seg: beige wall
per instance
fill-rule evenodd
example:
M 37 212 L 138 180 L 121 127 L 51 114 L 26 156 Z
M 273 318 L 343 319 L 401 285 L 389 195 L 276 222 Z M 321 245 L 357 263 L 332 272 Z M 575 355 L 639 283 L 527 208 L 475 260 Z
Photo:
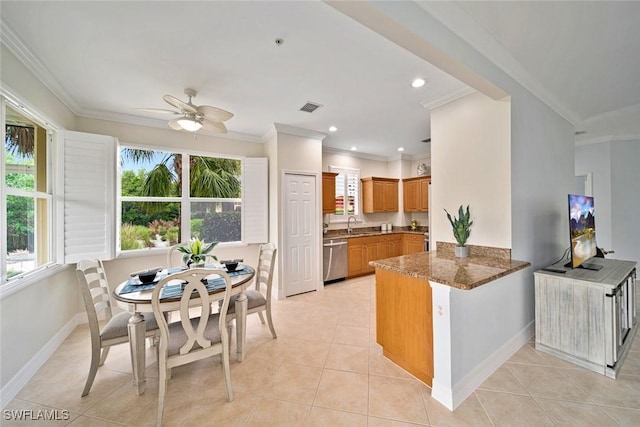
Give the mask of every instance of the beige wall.
M 468 244 L 506 248 L 511 248 L 511 172 L 510 101 L 496 101 L 480 93 L 475 93 L 431 111 L 432 138 L 439 142 L 432 147 L 432 206 L 431 219 L 432 229 L 430 233 L 432 241 L 455 242 L 444 209 L 457 216 L 458 206 L 469 205 L 473 224 Z

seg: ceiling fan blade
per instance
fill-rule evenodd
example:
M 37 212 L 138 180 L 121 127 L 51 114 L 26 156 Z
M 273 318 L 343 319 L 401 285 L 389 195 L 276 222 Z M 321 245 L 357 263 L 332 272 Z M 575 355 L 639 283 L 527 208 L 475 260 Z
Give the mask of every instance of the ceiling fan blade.
M 183 130 L 183 129 L 178 122 L 179 118 L 175 118 L 177 119 L 170 120 L 168 123 L 169 127 L 170 127 L 175 130 Z
M 227 129 L 225 125 L 222 123 L 205 119 L 202 121 L 203 129 L 219 133 L 227 133 Z
M 170 95 L 164 95 L 163 100 L 169 104 L 177 108 L 183 112 L 193 113 L 193 114 L 197 113 L 197 111 L 195 107 L 184 102 Z
M 150 108 L 133 108 L 136 110 L 154 113 L 171 114 L 176 115 L 181 113 L 173 110 L 166 109 Z
M 197 108 L 197 112 L 202 115 L 207 119 L 218 122 L 226 121 L 233 117 L 233 114 L 225 110 L 215 107 L 206 105 L 202 105 Z

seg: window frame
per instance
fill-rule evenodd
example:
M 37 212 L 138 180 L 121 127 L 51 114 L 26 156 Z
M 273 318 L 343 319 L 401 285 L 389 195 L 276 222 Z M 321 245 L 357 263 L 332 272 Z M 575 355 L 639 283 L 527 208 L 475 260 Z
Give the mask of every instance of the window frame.
M 233 247 L 246 246 L 244 227 L 244 183 L 243 174 L 245 157 L 226 154 L 202 152 L 198 150 L 178 149 L 171 147 L 138 144 L 121 142 L 118 152 L 118 169 L 116 178 L 118 182 L 118 211 L 122 213 L 122 202 L 134 202 L 148 201 L 153 202 L 173 202 L 180 203 L 181 220 L 179 241 L 184 242 L 191 239 L 191 204 L 195 202 L 240 202 L 242 206 L 241 213 L 241 240 L 229 242 L 220 242 L 217 247 Z M 122 196 L 121 185 L 123 170 L 121 170 L 121 151 L 126 148 L 148 150 L 181 155 L 181 168 L 183 176 L 181 182 L 181 196 L 161 197 L 127 196 Z M 192 197 L 190 193 L 190 164 L 188 159 L 192 156 L 238 160 L 240 164 L 241 198 L 226 198 Z M 118 257 L 161 251 L 165 251 L 167 247 L 122 250 L 120 242 L 118 238 Z M 122 221 L 120 217 L 117 224 L 117 235 L 121 236 Z
M 56 223 L 57 190 L 56 183 L 56 152 L 60 128 L 45 116 L 3 88 L 0 92 L 0 125 L 2 129 L 2 138 L 6 145 L 6 121 L 7 107 L 11 108 L 28 119 L 34 122 L 45 131 L 46 138 L 45 145 L 45 171 L 46 187 L 45 191 L 41 191 L 34 187 L 33 191 L 7 187 L 5 178 L 6 170 L 5 148 L 0 153 L 1 172 L 0 177 L 0 226 L 5 237 L 0 239 L 0 253 L 7 254 L 7 222 L 6 213 L 8 196 L 28 197 L 34 201 L 34 228 L 41 221 L 37 216 L 39 200 L 44 200 L 46 204 L 45 230 L 39 231 L 34 230 L 35 239 L 40 234 L 46 234 L 46 243 L 47 261 L 30 270 L 8 278 L 8 265 L 6 255 L 0 256 L 0 293 L 3 297 L 20 289 L 25 285 L 35 282 L 48 275 L 54 267 L 61 267 L 60 255 L 57 251 L 57 242 L 60 237 Z
M 341 216 L 334 213 L 329 214 L 329 223 L 343 223 L 348 221 L 349 216 L 360 217 L 362 213 L 361 210 L 361 190 L 360 169 L 329 165 L 329 171 L 345 175 L 343 192 L 344 190 L 345 202 L 346 202 L 348 181 L 346 174 L 356 174 L 356 192 L 354 200 L 354 214 L 348 214 L 346 208 L 346 204 L 344 213 Z M 337 198 L 338 189 L 338 185 L 336 180 L 336 193 L 333 198 Z

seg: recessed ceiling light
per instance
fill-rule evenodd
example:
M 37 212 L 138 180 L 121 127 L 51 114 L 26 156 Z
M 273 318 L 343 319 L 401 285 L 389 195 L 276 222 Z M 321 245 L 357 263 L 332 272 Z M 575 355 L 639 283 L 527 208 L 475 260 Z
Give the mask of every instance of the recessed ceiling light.
M 338 128 L 334 126 L 330 126 L 329 129 L 330 132 L 334 132 L 338 130 Z
M 405 150 L 404 147 L 399 147 L 397 150 L 397 151 L 402 152 Z
M 351 151 L 357 151 L 357 147 L 353 146 L 351 147 Z
M 417 78 L 412 81 L 411 86 L 414 88 L 418 88 L 422 87 L 426 84 L 426 80 L 422 78 Z

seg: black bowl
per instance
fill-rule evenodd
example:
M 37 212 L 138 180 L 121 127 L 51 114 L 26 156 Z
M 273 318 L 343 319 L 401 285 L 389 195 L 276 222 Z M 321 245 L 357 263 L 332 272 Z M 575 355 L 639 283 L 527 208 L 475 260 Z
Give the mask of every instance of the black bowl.
M 156 277 L 157 270 L 141 273 L 137 276 L 142 283 L 146 284 L 150 283 L 154 281 Z
M 236 270 L 238 266 L 239 262 L 240 262 L 244 261 L 241 259 L 236 259 L 232 260 L 224 260 L 220 261 L 223 265 L 226 267 L 227 271 L 232 272 Z

